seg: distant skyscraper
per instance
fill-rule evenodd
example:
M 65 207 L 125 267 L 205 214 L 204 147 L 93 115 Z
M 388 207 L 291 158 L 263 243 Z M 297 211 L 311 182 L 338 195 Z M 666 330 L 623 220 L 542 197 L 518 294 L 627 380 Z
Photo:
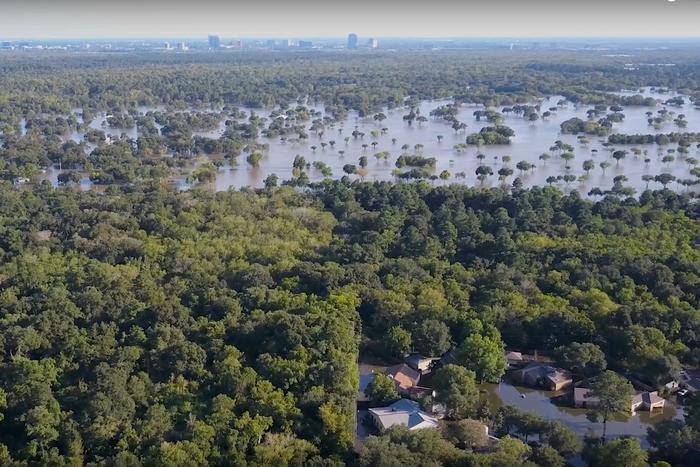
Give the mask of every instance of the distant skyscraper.
M 371 38 L 368 41 L 368 47 L 371 49 L 377 49 L 379 46 L 378 40 Z
M 188 50 L 188 47 L 186 43 L 184 42 L 180 42 L 177 47 L 178 47 L 179 50 L 184 51 Z
M 277 45 L 276 44 L 275 40 L 267 40 L 266 45 L 267 43 L 267 47 L 273 48 Z
M 313 46 L 313 45 L 312 41 L 300 40 L 299 43 L 299 47 L 302 48 L 312 48 Z
M 210 35 L 208 38 L 209 47 L 215 49 L 220 47 L 221 42 L 220 41 L 220 37 L 215 35 Z
M 347 44 L 347 48 L 352 49 L 357 48 L 358 44 L 358 37 L 356 34 L 352 33 L 348 35 Z

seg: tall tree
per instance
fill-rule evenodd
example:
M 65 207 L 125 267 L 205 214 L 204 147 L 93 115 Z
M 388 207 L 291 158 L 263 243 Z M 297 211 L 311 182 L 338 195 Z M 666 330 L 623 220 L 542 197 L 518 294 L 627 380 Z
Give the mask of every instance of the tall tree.
M 365 390 L 365 395 L 373 402 L 380 405 L 386 405 L 392 403 L 400 398 L 395 381 L 383 373 L 377 373 L 374 377 Z
M 433 381 L 433 386 L 436 394 L 435 399 L 446 407 L 446 413 L 449 418 L 456 419 L 466 418 L 472 416 L 476 408 L 479 401 L 479 394 L 476 385 L 474 373 L 460 366 L 451 364 L 439 369 L 435 374 Z
M 478 381 L 482 382 L 486 381 L 495 383 L 499 382 L 505 371 L 507 364 L 504 355 L 504 346 L 498 334 L 485 336 L 475 333 L 466 338 L 458 349 L 457 354 L 459 363 L 474 372 Z
M 567 369 L 581 374 L 588 377 L 599 373 L 607 368 L 607 363 L 603 352 L 596 344 L 590 343 L 582 343 L 574 342 L 565 346 L 558 347 L 554 352 L 558 364 Z
M 446 324 L 437 320 L 424 320 L 412 333 L 414 348 L 416 351 L 426 356 L 440 356 L 449 350 L 451 343 L 451 336 L 450 331 Z
M 635 438 L 622 438 L 600 446 L 590 463 L 591 467 L 608 467 L 612 466 L 627 467 L 648 467 L 648 454 L 641 446 L 639 440 Z
M 632 385 L 627 380 L 616 373 L 608 370 L 602 373 L 591 381 L 590 388 L 590 396 L 597 398 L 597 402 L 589 411 L 588 415 L 593 422 L 602 419 L 603 426 L 602 441 L 605 443 L 607 423 L 610 417 L 616 414 L 629 414 L 631 411 L 631 400 L 633 393 Z

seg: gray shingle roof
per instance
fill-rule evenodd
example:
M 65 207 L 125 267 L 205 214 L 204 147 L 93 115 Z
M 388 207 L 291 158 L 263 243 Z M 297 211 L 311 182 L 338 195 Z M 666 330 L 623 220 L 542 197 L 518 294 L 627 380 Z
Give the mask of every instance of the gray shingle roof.
M 438 422 L 436 418 L 425 412 L 421 411 L 418 403 L 407 399 L 401 399 L 387 407 L 368 409 L 381 426 L 380 428 L 384 430 L 396 425 L 401 425 L 406 426 L 410 429 L 416 428 L 423 424 L 427 427 L 436 427 Z

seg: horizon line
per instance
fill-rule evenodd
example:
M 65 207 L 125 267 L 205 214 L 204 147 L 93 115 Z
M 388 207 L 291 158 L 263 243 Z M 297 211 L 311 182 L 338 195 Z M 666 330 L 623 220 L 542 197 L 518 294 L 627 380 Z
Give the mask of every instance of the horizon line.
M 700 34 L 695 35 L 663 36 L 633 35 L 580 35 L 562 36 L 546 35 L 516 36 L 462 36 L 458 35 L 438 36 L 392 35 L 388 36 L 368 35 L 356 34 L 361 37 L 390 40 L 521 40 L 538 40 L 547 39 L 570 40 L 592 39 L 607 40 L 700 40 Z M 164 40 L 169 39 L 200 40 L 207 41 L 208 35 L 186 36 L 160 36 L 83 36 L 67 37 L 53 36 L 35 37 L 19 36 L 0 36 L 0 41 L 24 40 L 28 41 L 49 40 L 55 41 L 62 40 L 101 40 Z M 328 40 L 346 40 L 350 33 L 340 36 L 320 36 L 276 35 L 240 36 L 211 33 L 210 36 L 217 36 L 223 39 L 252 40 L 277 39 L 305 39 Z

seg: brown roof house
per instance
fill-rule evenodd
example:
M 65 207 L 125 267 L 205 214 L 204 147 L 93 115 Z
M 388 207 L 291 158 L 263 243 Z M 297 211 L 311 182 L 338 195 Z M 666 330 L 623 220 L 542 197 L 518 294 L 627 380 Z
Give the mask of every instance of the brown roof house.
M 571 375 L 568 371 L 545 364 L 537 363 L 531 363 L 523 368 L 513 372 L 512 376 L 515 381 L 526 386 L 533 387 L 539 387 L 554 391 L 559 391 L 567 388 L 572 385 L 573 381 Z
M 665 399 L 661 398 L 656 391 L 650 392 L 645 391 L 634 395 L 632 398 L 632 412 L 641 410 L 646 411 L 651 411 L 655 409 L 663 409 L 665 405 Z
M 396 383 L 397 387 L 400 392 L 409 392 L 413 387 L 417 386 L 420 379 L 421 374 L 404 363 L 386 368 L 385 373 L 388 376 Z

